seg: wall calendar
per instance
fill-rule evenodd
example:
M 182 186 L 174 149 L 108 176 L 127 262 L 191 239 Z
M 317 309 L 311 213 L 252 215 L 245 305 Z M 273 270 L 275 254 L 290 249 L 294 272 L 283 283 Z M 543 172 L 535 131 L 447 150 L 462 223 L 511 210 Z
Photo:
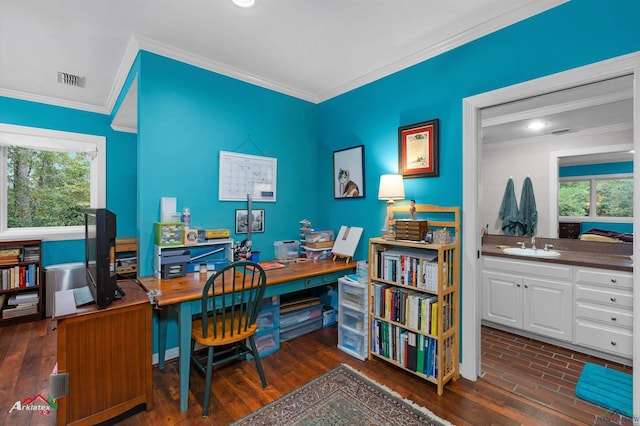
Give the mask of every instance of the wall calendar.
M 246 201 L 249 194 L 253 201 L 276 202 L 277 159 L 268 157 L 234 153 L 220 150 L 219 163 L 219 201 L 236 201 L 241 200 Z

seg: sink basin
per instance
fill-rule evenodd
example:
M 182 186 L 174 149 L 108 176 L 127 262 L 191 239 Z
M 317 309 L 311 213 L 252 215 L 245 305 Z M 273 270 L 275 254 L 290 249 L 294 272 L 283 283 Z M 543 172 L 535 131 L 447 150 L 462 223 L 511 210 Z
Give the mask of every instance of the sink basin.
M 503 251 L 506 254 L 521 256 L 535 257 L 542 258 L 555 258 L 559 257 L 561 253 L 557 251 L 552 250 L 548 250 L 538 249 L 534 250 L 530 248 L 524 248 L 510 247 L 508 248 L 504 248 Z

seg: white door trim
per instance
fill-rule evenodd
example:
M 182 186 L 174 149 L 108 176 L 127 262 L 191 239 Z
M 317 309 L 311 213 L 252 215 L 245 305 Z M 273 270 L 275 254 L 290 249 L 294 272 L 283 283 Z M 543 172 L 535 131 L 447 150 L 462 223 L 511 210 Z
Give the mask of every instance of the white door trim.
M 480 373 L 480 324 L 481 278 L 480 257 L 481 243 L 479 214 L 482 197 L 480 190 L 482 186 L 480 115 L 480 110 L 491 106 L 580 85 L 630 74 L 634 75 L 633 114 L 634 176 L 640 176 L 640 132 L 636 129 L 640 129 L 640 51 L 630 54 L 492 91 L 463 99 L 463 193 L 462 298 L 463 313 L 462 320 L 462 353 L 461 376 L 471 380 L 476 380 Z M 640 297 L 634 298 L 633 338 L 634 344 L 633 367 L 634 372 L 633 383 L 634 389 L 640 389 Z M 635 184 L 634 189 L 634 212 L 640 212 L 640 185 Z M 640 296 L 639 273 L 634 270 L 633 277 L 633 284 L 635 296 Z M 640 392 L 634 392 L 633 401 L 634 413 L 640 413 Z M 640 252 L 640 240 L 634 238 L 634 259 Z M 634 230 L 640 230 L 640 214 L 634 214 Z

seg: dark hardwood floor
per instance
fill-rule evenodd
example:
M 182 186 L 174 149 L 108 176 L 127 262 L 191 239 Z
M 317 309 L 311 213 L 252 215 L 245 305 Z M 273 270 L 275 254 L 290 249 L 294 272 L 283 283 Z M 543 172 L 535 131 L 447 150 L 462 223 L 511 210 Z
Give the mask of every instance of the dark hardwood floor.
M 179 380 L 176 362 L 169 362 L 163 371 L 153 368 L 153 409 L 135 414 L 121 421 L 121 425 L 190 425 L 194 424 L 213 425 L 226 425 L 269 403 L 343 363 L 347 364 L 409 399 L 457 425 L 565 425 L 586 423 L 533 402 L 481 380 L 473 382 L 462 378 L 447 385 L 442 396 L 438 396 L 434 385 L 378 360 L 359 361 L 336 348 L 337 328 L 332 326 L 281 344 L 280 350 L 262 359 L 268 385 L 266 389 L 262 388 L 253 362 L 240 362 L 219 368 L 214 374 L 209 418 L 201 418 L 201 403 L 204 379 L 192 369 L 188 412 L 179 412 Z M 56 362 L 56 334 L 51 319 L 0 328 L 0 424 L 41 425 L 55 425 L 55 412 L 45 416 L 37 412 L 18 411 L 8 412 L 16 402 L 40 394 L 47 397 L 49 393 L 49 376 Z

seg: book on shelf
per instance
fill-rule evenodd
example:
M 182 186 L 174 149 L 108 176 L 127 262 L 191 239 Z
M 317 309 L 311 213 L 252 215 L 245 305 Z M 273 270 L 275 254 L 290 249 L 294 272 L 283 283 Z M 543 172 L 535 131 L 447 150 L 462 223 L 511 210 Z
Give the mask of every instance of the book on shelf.
M 40 268 L 37 264 L 31 264 L 27 265 L 16 265 L 9 268 L 0 268 L 0 290 L 8 290 L 20 288 L 24 288 L 38 286 L 40 282 L 39 274 Z
M 2 311 L 2 318 L 7 319 L 36 314 L 38 313 L 38 304 L 32 306 L 20 308 L 13 307 L 7 306 Z

